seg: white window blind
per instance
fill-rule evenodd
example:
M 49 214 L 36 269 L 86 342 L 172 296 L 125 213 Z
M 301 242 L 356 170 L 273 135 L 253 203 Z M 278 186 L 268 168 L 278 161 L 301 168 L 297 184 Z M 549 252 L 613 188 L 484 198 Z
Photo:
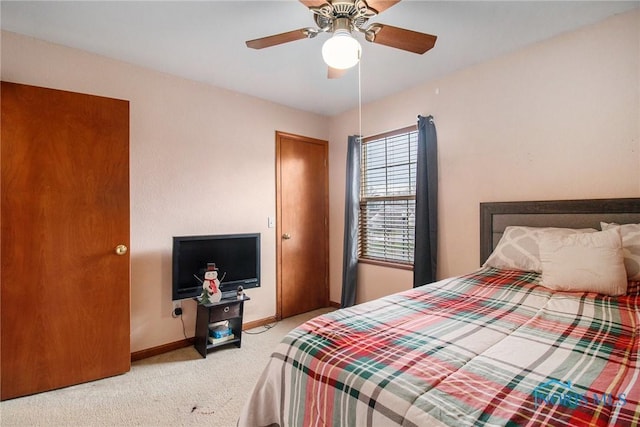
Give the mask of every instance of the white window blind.
M 359 257 L 364 259 L 407 264 L 413 264 L 415 225 L 416 160 L 417 154 L 417 130 L 414 126 L 365 139 L 361 147 L 361 160 L 360 233 Z

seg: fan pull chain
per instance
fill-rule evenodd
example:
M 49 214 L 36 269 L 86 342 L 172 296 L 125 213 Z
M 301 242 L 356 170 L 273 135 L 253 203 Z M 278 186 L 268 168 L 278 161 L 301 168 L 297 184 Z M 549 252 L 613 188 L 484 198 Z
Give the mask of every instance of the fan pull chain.
M 361 77 L 361 60 L 359 60 L 358 63 L 358 105 L 359 127 L 359 132 L 358 136 L 360 144 L 362 141 L 362 100 Z

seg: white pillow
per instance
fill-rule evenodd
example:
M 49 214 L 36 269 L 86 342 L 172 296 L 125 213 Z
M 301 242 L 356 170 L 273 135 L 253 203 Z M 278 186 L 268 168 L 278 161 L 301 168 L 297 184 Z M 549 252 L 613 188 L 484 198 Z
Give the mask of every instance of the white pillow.
M 626 224 L 620 225 L 613 223 L 607 223 L 601 222 L 601 226 L 602 230 L 608 230 L 612 228 L 619 227 L 622 240 L 622 246 L 625 266 L 627 273 L 628 280 L 640 280 L 640 224 Z
M 539 254 L 539 242 L 541 233 L 548 233 L 558 235 L 569 235 L 579 233 L 594 232 L 598 231 L 590 228 L 584 229 L 576 229 L 545 227 L 507 226 L 498 244 L 492 253 L 483 265 L 483 267 L 491 267 L 503 269 L 531 271 L 540 273 L 542 269 Z
M 566 291 L 593 292 L 613 296 L 625 294 L 627 287 L 627 279 L 623 259 L 621 238 L 619 228 L 615 228 L 605 231 L 565 236 L 545 234 L 540 238 L 540 257 L 542 266 L 541 285 L 555 290 Z

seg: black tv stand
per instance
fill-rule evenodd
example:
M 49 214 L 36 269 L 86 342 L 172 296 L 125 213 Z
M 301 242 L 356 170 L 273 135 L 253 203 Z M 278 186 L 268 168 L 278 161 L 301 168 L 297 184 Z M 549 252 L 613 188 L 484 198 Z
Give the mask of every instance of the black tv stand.
M 233 298 L 224 298 L 218 302 L 206 304 L 198 303 L 197 307 L 195 337 L 194 347 L 205 359 L 208 352 L 219 347 L 230 344 L 234 344 L 239 348 L 241 347 L 243 314 L 244 302 L 251 299 L 245 294 L 242 299 L 238 299 L 236 295 L 236 291 L 233 291 Z M 232 331 L 233 336 L 226 339 L 217 340 L 215 339 L 210 340 L 210 326 L 221 322 L 227 322 Z

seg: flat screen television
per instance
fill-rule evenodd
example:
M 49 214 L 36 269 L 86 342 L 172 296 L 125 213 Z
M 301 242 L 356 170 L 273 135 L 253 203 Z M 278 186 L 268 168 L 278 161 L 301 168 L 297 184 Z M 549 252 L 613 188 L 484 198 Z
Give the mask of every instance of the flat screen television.
M 218 273 L 223 298 L 236 298 L 237 287 L 241 286 L 245 289 L 260 287 L 260 233 L 245 234 L 194 236 L 174 236 L 172 257 L 173 261 L 173 272 L 172 298 L 174 301 L 201 296 L 202 290 L 202 281 L 208 263 L 215 263 Z

